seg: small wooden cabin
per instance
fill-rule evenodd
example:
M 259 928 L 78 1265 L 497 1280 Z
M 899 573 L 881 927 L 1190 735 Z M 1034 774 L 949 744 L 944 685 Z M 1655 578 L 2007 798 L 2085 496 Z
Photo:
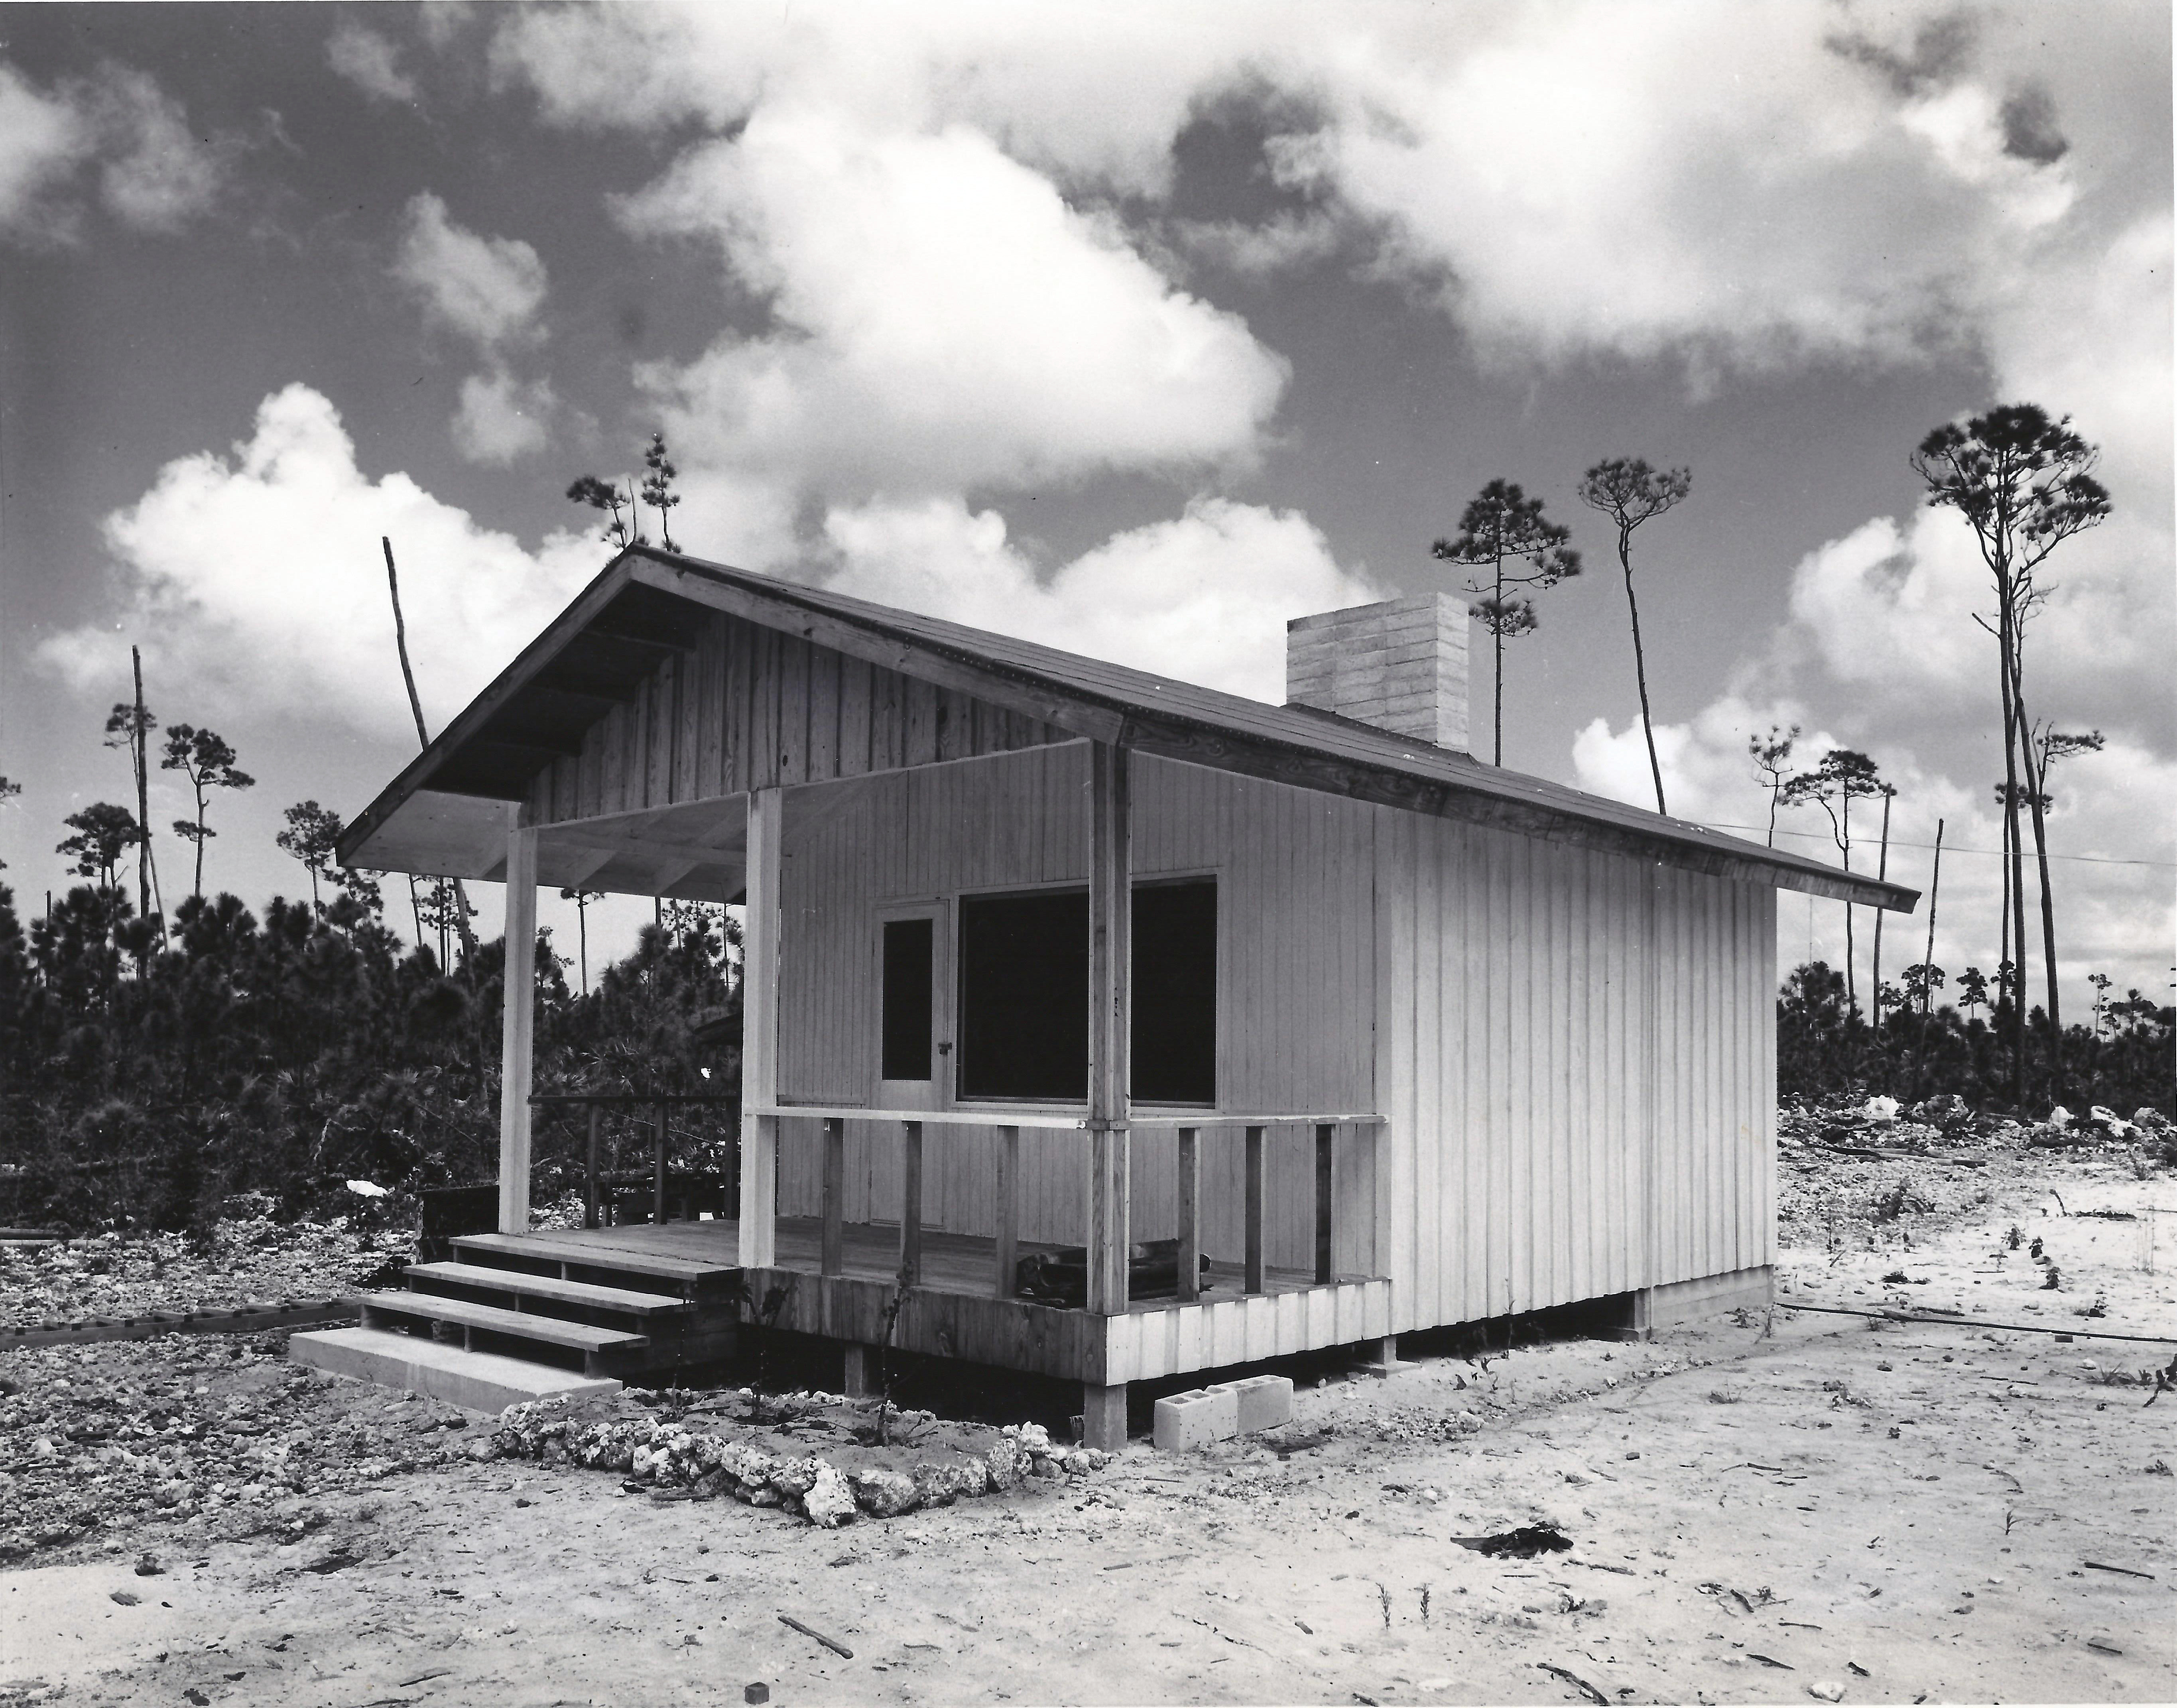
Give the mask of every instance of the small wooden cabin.
M 679 1263 L 688 1301 L 729 1269 L 754 1298 L 784 1292 L 779 1325 L 861 1347 L 893 1345 L 1080 1381 L 1089 1440 L 1123 1437 L 1127 1383 L 1350 1344 L 1578 1301 L 1613 1300 L 1635 1333 L 1699 1310 L 1767 1300 L 1773 1249 L 1776 890 L 1909 910 L 1913 892 L 1474 760 L 1465 752 L 1466 613 L 1447 595 L 1332 612 L 1289 625 L 1289 704 L 1276 707 L 761 576 L 642 547 L 625 552 L 356 820 L 340 851 L 351 866 L 505 882 L 510 989 L 532 976 L 537 885 L 746 903 L 743 1105 L 738 1217 L 548 1237 L 531 1232 L 529 1013 L 507 1005 L 499 1232 L 464 1251 L 581 1291 Z M 1074 1247 L 1086 1263 L 1082 1305 L 1019 1296 L 1019 1258 Z M 1129 1248 L 1176 1241 L 1176 1285 L 1134 1298 Z

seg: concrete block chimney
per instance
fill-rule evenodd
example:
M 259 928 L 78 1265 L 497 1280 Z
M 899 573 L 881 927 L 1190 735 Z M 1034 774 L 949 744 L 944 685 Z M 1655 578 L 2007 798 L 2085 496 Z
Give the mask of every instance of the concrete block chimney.
M 1446 592 L 1301 617 L 1287 624 L 1287 701 L 1335 713 L 1410 739 L 1464 752 L 1467 750 L 1468 613 L 1464 600 Z

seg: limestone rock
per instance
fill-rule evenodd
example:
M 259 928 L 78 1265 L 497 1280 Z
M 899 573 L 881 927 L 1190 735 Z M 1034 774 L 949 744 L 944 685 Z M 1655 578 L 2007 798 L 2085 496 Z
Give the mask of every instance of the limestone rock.
M 853 1489 L 844 1475 L 829 1463 L 813 1461 L 815 1468 L 811 1482 L 801 1501 L 805 1515 L 821 1528 L 834 1528 L 854 1520 L 857 1514 L 857 1503 Z
M 879 1518 L 891 1517 L 912 1510 L 919 1503 L 919 1493 L 913 1479 L 900 1472 L 881 1469 L 854 1474 L 852 1480 L 857 1503 L 865 1510 Z

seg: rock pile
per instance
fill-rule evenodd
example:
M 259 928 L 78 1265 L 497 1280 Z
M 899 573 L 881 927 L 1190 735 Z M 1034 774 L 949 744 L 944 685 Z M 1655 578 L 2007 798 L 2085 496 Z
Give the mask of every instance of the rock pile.
M 828 1529 L 865 1515 L 883 1518 L 1015 1488 L 1028 1479 L 1057 1479 L 1102 1469 L 1108 1456 L 1093 1449 L 1058 1448 L 1040 1425 L 985 1426 L 941 1422 L 926 1412 L 898 1415 L 899 1443 L 877 1445 L 866 1408 L 829 1395 L 792 1396 L 783 1401 L 759 1401 L 747 1390 L 702 1398 L 686 1406 L 633 1389 L 612 1400 L 550 1400 L 510 1407 L 492 1434 L 468 1449 L 474 1459 L 519 1458 L 614 1471 L 644 1488 L 781 1509 Z M 815 1432 L 840 1436 L 821 1454 L 808 1452 L 796 1438 Z M 787 1420 L 769 1416 L 773 1408 L 783 1408 Z
M 352 1292 L 389 1261 L 412 1257 L 413 1235 L 406 1231 L 360 1231 L 345 1217 L 325 1222 L 277 1223 L 259 1211 L 216 1224 L 206 1238 L 194 1241 L 183 1233 L 111 1231 L 25 1250 L 0 1247 L 0 1328 L 26 1329 L 93 1316 L 126 1317 L 145 1312 L 203 1311 L 254 1303 L 337 1296 Z
M 149 1527 L 174 1532 L 182 1542 L 284 1531 L 297 1538 L 324 1520 L 314 1503 L 403 1473 L 461 1459 L 472 1419 L 450 1409 L 355 1383 L 338 1383 L 283 1361 L 283 1335 L 227 1340 L 172 1336 L 145 1341 L 19 1350 L 0 1361 L 0 1562 Z

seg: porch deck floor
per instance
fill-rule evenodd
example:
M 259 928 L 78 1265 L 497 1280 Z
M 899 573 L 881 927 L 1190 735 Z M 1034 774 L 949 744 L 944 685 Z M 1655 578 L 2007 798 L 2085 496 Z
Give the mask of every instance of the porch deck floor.
M 604 1255 L 618 1249 L 738 1269 L 738 1223 L 733 1220 L 630 1224 L 600 1229 L 541 1230 L 530 1236 L 559 1247 L 592 1247 Z M 984 1297 L 995 1296 L 995 1239 L 925 1230 L 922 1236 L 920 1286 L 938 1291 Z M 843 1275 L 860 1281 L 890 1282 L 898 1271 L 899 1236 L 896 1224 L 845 1224 Z M 814 1274 L 821 1269 L 822 1225 L 820 1219 L 780 1217 L 776 1220 L 776 1268 Z M 1245 1298 L 1243 1266 L 1213 1260 L 1198 1303 L 1209 1304 Z M 1318 1285 L 1311 1270 L 1269 1267 L 1265 1271 L 1263 1296 L 1308 1291 Z M 1145 1313 L 1176 1308 L 1184 1302 L 1172 1296 L 1131 1301 L 1130 1312 Z M 1056 1244 L 1022 1241 L 1017 1248 L 1022 1257 L 1063 1249 Z M 1339 1275 L 1339 1283 L 1373 1278 Z

